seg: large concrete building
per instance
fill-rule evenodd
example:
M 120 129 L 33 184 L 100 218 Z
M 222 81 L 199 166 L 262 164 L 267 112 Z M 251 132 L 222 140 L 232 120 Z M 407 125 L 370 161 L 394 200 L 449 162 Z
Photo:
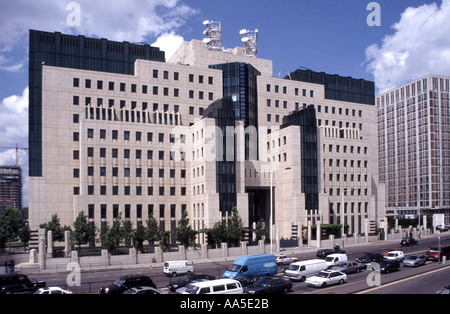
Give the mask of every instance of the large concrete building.
M 407 219 L 415 219 L 419 223 L 418 216 L 431 216 L 435 214 L 445 214 L 446 225 L 450 225 L 450 81 L 449 77 L 434 75 L 428 75 L 382 94 L 377 97 L 379 140 L 380 182 L 386 183 L 386 203 L 388 216 L 392 218 Z
M 43 32 L 31 31 L 30 74 L 38 83 L 30 86 L 30 115 L 39 113 L 39 120 L 30 119 L 30 218 L 32 227 L 47 221 L 57 212 L 62 224 L 71 225 L 79 212 L 84 211 L 97 226 L 110 222 L 120 214 L 135 225 L 144 222 L 151 213 L 158 220 L 163 230 L 173 230 L 183 211 L 188 211 L 194 230 L 210 228 L 236 208 L 249 230 L 261 219 L 276 225 L 279 236 L 286 239 L 298 237 L 298 228 L 309 224 L 348 224 L 348 234 L 372 233 L 385 226 L 384 186 L 378 183 L 378 157 L 376 109 L 373 82 L 299 69 L 284 78 L 273 77 L 272 61 L 258 58 L 255 53 L 240 47 L 230 50 L 212 48 L 207 41 L 194 40 L 184 43 L 168 62 L 155 48 Z M 125 72 L 122 66 L 107 66 L 111 58 L 128 61 Z M 66 63 L 47 62 L 45 50 L 58 60 L 68 58 Z M 102 56 L 94 60 L 83 61 L 91 55 Z M 42 47 L 38 55 L 32 47 Z M 32 134 L 38 128 L 39 136 Z

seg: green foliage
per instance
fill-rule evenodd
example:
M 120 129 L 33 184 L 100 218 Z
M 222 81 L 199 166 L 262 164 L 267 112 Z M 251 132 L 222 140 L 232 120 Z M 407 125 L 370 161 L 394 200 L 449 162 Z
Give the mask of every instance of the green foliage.
M 0 248 L 4 248 L 7 242 L 14 239 L 18 236 L 20 231 L 23 227 L 22 217 L 19 211 L 12 208 L 7 208 L 2 212 L 0 214 Z
M 197 235 L 197 231 L 194 231 L 190 225 L 190 220 L 188 219 L 188 215 L 187 211 L 185 211 L 182 216 L 182 217 L 178 222 L 177 226 L 174 231 L 175 240 L 180 242 L 180 244 L 185 246 L 186 248 L 190 246 L 194 246 L 195 244 L 195 240 Z
M 88 217 L 83 213 L 85 212 L 80 212 L 73 225 L 74 229 L 71 233 L 71 243 L 80 247 L 82 244 L 86 244 L 90 242 L 95 240 L 96 230 L 91 225 L 88 221 Z
M 115 219 L 111 227 L 107 223 L 107 225 L 102 231 L 100 237 L 104 247 L 110 254 L 114 253 L 119 245 L 124 242 L 125 236 L 125 232 L 123 226 L 123 220 L 120 214 L 117 219 Z
M 53 233 L 53 240 L 59 242 L 63 242 L 65 237 L 65 231 L 70 231 L 70 227 L 65 226 L 63 227 L 61 226 L 59 217 L 56 214 L 52 216 L 51 221 L 48 222 L 40 225 L 40 229 L 41 228 L 45 229 L 46 235 L 48 231 L 52 231 Z

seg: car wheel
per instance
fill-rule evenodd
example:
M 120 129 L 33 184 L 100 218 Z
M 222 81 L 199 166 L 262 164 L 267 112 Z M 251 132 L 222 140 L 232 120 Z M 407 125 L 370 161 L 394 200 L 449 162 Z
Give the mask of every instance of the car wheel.
M 344 284 L 344 280 L 342 279 L 339 280 L 339 285 L 340 285 Z
M 304 276 L 301 277 L 301 282 L 304 282 L 306 279 L 306 277 Z
M 389 274 L 390 270 L 388 269 L 386 269 L 386 274 Z
M 285 290 L 282 292 L 286 293 L 289 293 L 291 290 L 291 288 L 287 287 L 283 289 Z
M 325 288 L 327 285 L 326 281 L 325 283 L 324 281 L 321 286 L 323 288 Z
M 174 271 L 171 275 L 172 277 L 176 277 L 177 275 L 176 271 L 175 273 Z

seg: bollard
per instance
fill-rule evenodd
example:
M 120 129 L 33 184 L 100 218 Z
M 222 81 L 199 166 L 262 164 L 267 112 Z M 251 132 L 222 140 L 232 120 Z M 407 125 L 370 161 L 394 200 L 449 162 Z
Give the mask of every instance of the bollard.
M 446 259 L 448 258 L 444 255 L 442 258 L 442 264 L 446 264 Z

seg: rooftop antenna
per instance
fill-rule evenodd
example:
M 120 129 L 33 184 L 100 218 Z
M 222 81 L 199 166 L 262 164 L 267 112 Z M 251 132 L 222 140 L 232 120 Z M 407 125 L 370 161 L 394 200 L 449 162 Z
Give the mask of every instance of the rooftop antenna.
M 254 31 L 245 29 L 241 29 L 240 34 L 242 35 L 242 39 L 241 40 L 244 44 L 244 51 L 246 55 L 247 56 L 256 57 L 258 53 L 257 43 L 259 30 L 255 29 Z
M 222 51 L 222 26 L 221 22 L 211 21 L 206 19 L 203 23 L 206 27 L 205 31 L 202 33 L 207 36 L 203 41 L 207 46 L 209 50 L 216 51 Z

